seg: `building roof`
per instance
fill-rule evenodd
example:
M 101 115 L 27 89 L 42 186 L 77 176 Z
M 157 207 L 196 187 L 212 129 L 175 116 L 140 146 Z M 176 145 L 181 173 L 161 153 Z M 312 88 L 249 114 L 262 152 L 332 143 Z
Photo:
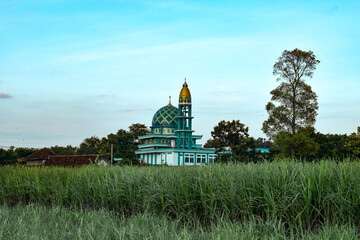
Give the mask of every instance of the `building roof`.
M 57 154 L 52 151 L 51 150 L 47 148 L 44 148 L 40 150 L 39 151 L 29 155 L 26 157 L 24 158 L 27 160 L 46 160 L 50 158 L 50 156 L 56 156 Z
M 87 165 L 91 163 L 95 163 L 95 161 L 98 157 L 99 160 L 103 158 L 103 155 L 89 154 L 87 155 L 68 155 L 58 156 L 60 155 L 54 156 L 50 156 L 50 159 L 45 162 L 45 166 L 62 166 L 71 167 L 78 166 Z
M 176 128 L 177 126 L 177 121 L 176 117 L 177 117 L 179 112 L 178 108 L 175 107 L 169 103 L 168 105 L 161 108 L 156 112 L 153 118 L 152 123 L 152 127 L 167 127 Z

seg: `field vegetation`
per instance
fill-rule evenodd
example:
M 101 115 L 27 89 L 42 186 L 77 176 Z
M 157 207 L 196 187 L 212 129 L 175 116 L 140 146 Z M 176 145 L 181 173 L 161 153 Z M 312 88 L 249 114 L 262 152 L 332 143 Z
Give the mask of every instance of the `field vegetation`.
M 278 221 L 271 221 L 263 222 L 258 219 L 245 222 L 234 223 L 230 221 L 220 218 L 217 224 L 213 224 L 207 227 L 190 223 L 184 223 L 178 219 L 170 220 L 163 216 L 158 216 L 146 213 L 129 217 L 119 216 L 110 211 L 102 210 L 95 210 L 91 211 L 87 210 L 71 209 L 59 207 L 46 207 L 33 205 L 19 206 L 14 207 L 0 206 L 0 239 L 18 239 L 22 240 L 45 239 L 62 239 L 66 240 L 81 239 L 132 239 L 136 240 L 143 239 L 194 239 L 199 240 L 220 239 L 224 240 L 231 239 L 271 239 L 275 240 L 286 239 L 358 239 L 357 231 L 355 226 L 347 224 L 343 225 L 325 226 L 314 231 L 309 231 L 303 230 L 298 227 L 289 230 L 284 222 Z
M 1 223 L 0 236 L 5 238 L 4 234 L 11 236 L 25 232 L 35 231 L 37 237 L 56 233 L 49 229 L 46 232 L 44 226 L 53 226 L 53 230 L 60 228 L 69 233 L 69 240 L 76 233 L 82 238 L 95 234 L 104 239 L 123 238 L 129 234 L 134 237 L 147 233 L 155 238 L 165 238 L 166 234 L 184 239 L 198 236 L 197 239 L 219 236 L 249 236 L 260 237 L 264 235 L 274 239 L 298 237 L 313 239 L 320 236 L 346 236 L 357 236 L 360 223 L 360 163 L 347 161 L 343 162 L 325 161 L 306 163 L 285 161 L 279 162 L 252 164 L 233 164 L 198 167 L 104 167 L 89 166 L 78 168 L 52 168 L 0 167 L 0 187 Z M 137 234 L 135 230 L 136 225 L 139 230 Z

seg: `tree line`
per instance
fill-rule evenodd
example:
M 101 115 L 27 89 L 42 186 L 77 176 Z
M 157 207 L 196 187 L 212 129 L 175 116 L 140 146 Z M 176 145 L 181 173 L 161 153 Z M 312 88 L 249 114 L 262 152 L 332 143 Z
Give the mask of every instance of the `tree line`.
M 95 136 L 85 138 L 78 147 L 69 145 L 65 147 L 63 146 L 53 146 L 48 148 L 60 155 L 70 155 L 93 154 L 102 154 L 105 158 L 110 160 L 110 152 L 111 144 L 113 144 L 113 154 L 114 158 L 124 158 L 123 164 L 137 164 L 138 162 L 134 151 L 138 149 L 139 142 L 137 138 L 141 135 L 145 135 L 151 132 L 144 124 L 136 123 L 129 126 L 128 130 L 121 129 L 114 133 L 109 134 L 101 139 Z M 35 148 L 20 148 L 10 147 L 8 150 L 0 149 L 0 165 L 7 165 L 19 163 L 19 164 L 24 163 L 22 158 L 23 158 L 39 150 Z

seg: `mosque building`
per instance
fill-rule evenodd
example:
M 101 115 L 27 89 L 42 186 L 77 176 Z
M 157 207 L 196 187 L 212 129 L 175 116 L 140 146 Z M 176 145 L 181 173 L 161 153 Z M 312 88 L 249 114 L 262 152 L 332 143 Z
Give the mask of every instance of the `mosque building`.
M 170 97 L 169 104 L 159 109 L 155 114 L 152 120 L 152 124 L 150 134 L 137 137 L 140 141 L 139 150 L 134 151 L 141 162 L 155 165 L 166 164 L 171 166 L 188 165 L 196 165 L 213 163 L 216 157 L 215 149 L 206 149 L 202 147 L 202 145 L 196 142 L 202 138 L 202 135 L 195 135 L 192 129 L 192 100 L 186 79 L 180 92 L 178 107 L 172 106 Z

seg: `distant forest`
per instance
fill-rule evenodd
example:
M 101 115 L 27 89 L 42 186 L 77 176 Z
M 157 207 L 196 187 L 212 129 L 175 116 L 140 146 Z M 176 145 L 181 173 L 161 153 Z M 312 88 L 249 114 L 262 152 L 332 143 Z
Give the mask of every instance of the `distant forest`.
M 134 151 L 137 150 L 140 143 L 137 139 L 138 136 L 148 134 L 150 130 L 143 124 L 137 123 L 131 125 L 128 130 L 121 129 L 115 134 L 112 133 L 101 139 L 95 136 L 84 139 L 79 146 L 54 146 L 50 147 L 51 150 L 60 155 L 91 154 L 101 154 L 110 160 L 110 148 L 112 143 L 114 150 L 114 157 L 129 159 L 133 164 L 137 164 L 136 157 Z M 311 143 L 316 145 L 318 150 L 314 153 L 310 155 L 305 154 L 296 156 L 299 159 L 310 161 L 322 159 L 342 160 L 346 158 L 351 159 L 360 158 L 360 126 L 359 132 L 350 134 L 324 134 L 317 132 L 313 129 L 308 130 L 307 135 L 314 141 Z M 272 141 L 262 138 L 254 139 L 254 148 L 270 148 L 270 154 L 253 154 L 249 153 L 249 157 L 244 156 L 234 160 L 239 161 L 254 161 L 273 160 L 283 156 L 281 146 L 275 146 Z M 23 164 L 22 158 L 27 156 L 39 150 L 35 148 L 18 148 L 12 147 L 8 149 L 0 149 L 0 165 Z M 212 147 L 210 138 L 204 147 Z M 218 159 L 220 160 L 227 161 L 226 159 Z

